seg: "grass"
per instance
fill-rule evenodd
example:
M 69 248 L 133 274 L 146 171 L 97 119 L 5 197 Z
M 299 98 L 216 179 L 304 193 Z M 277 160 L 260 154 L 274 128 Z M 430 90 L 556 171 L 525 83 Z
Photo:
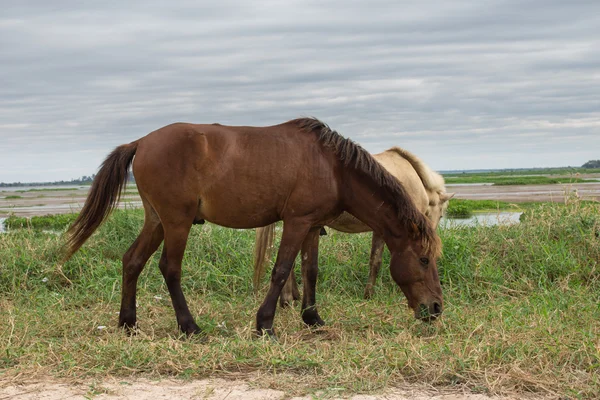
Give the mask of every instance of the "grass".
M 7 200 L 14 199 L 22 199 L 23 197 L 19 195 L 8 195 L 10 196 L 6 196 L 3 198 Z
M 56 214 L 58 215 L 34 216 L 30 218 L 26 217 L 21 217 L 13 215 L 9 216 L 5 221 L 6 228 L 11 229 L 31 228 L 35 230 L 51 230 L 60 231 L 65 229 L 76 219 L 76 214 Z
M 472 210 L 470 210 L 468 206 L 461 204 L 452 204 L 452 202 L 451 202 L 448 207 L 448 208 L 445 213 L 446 217 L 453 218 L 470 218 L 473 214 Z
M 451 199 L 446 212 L 446 216 L 452 218 L 468 218 L 477 212 L 487 212 L 510 211 L 522 211 L 540 203 L 520 203 L 518 204 L 493 200 L 477 200 L 455 199 Z
M 467 387 L 477 392 L 502 393 L 530 391 L 591 400 L 600 392 L 600 214 L 599 204 L 575 202 L 565 205 L 545 204 L 528 207 L 521 224 L 509 226 L 458 228 L 440 230 L 445 252 L 438 264 L 445 298 L 445 316 L 430 326 L 414 320 L 404 298 L 384 269 L 373 300 L 361 299 L 368 271 L 369 234 L 346 235 L 332 231 L 321 239 L 318 303 L 327 327 L 315 333 L 302 325 L 298 308 L 278 310 L 274 325 L 280 338 L 278 343 L 252 339 L 254 315 L 265 293 L 255 298 L 251 289 L 253 232 L 227 229 L 208 224 L 193 226 L 184 261 L 182 284 L 193 315 L 206 333 L 205 339 L 179 337 L 167 289 L 157 267 L 159 253 L 152 258 L 138 282 L 138 336 L 128 337 L 116 327 L 120 298 L 121 257 L 139 232 L 143 217 L 141 210 L 116 211 L 69 263 L 59 265 L 61 238 L 33 225 L 0 236 L 0 376 L 7 378 L 44 373 L 67 378 L 101 378 L 108 375 L 187 378 L 253 374 L 258 385 L 284 390 L 291 395 L 335 387 L 337 393 L 368 392 L 409 382 L 445 387 Z M 67 220 L 53 225 L 53 229 L 65 229 Z

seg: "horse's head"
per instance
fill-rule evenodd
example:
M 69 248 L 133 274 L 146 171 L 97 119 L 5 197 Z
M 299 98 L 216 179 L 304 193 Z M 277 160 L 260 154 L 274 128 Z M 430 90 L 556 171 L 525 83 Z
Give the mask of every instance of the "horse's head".
M 443 308 L 442 292 L 437 267 L 437 261 L 438 251 L 424 248 L 421 240 L 405 240 L 405 244 L 392 251 L 390 267 L 392 277 L 399 286 L 407 298 L 409 307 L 414 311 L 415 318 L 425 321 L 432 321 L 441 315 Z
M 448 201 L 456 194 L 454 193 L 448 193 L 440 191 L 427 190 L 429 201 L 428 207 L 425 213 L 432 223 L 434 227 L 437 227 L 447 208 L 449 203 Z

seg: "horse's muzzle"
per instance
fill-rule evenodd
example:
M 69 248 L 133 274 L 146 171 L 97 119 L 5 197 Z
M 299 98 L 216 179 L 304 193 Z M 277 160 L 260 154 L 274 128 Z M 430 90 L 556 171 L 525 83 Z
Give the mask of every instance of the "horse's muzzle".
M 420 303 L 418 313 L 416 313 L 415 317 L 425 322 L 430 322 L 434 321 L 441 316 L 442 312 L 442 306 L 439 302 L 434 302 L 429 306 Z

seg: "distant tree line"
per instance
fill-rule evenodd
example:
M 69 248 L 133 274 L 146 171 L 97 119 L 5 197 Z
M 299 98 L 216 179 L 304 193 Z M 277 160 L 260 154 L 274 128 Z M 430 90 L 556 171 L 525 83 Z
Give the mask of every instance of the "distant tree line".
M 83 176 L 79 178 L 68 180 L 63 180 L 51 182 L 16 182 L 8 183 L 0 182 L 0 187 L 7 187 L 30 186 L 48 186 L 71 185 L 90 185 L 97 174 L 93 174 L 89 176 Z M 132 171 L 128 171 L 128 182 L 135 182 Z
M 68 180 L 63 180 L 51 182 L 17 182 L 7 183 L 1 182 L 0 187 L 5 187 L 28 186 L 48 186 L 71 185 L 90 185 L 96 175 L 94 174 L 90 176 L 83 176 L 79 178 Z
M 582 168 L 600 168 L 600 160 L 591 160 L 582 165 Z

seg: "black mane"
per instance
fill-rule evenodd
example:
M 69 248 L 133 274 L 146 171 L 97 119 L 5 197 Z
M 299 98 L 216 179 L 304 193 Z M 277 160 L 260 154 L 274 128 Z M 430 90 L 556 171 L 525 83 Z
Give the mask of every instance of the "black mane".
M 428 219 L 416 207 L 410 196 L 400 181 L 393 176 L 374 159 L 364 148 L 329 128 L 329 126 L 315 118 L 301 118 L 290 121 L 304 131 L 316 133 L 321 144 L 334 152 L 343 165 L 352 168 L 374 180 L 376 184 L 382 188 L 394 202 L 400 220 L 409 232 L 415 232 L 414 225 L 418 228 L 416 233 L 410 236 L 416 239 L 421 239 L 425 248 L 437 256 L 441 251 L 441 244 L 438 236 Z

